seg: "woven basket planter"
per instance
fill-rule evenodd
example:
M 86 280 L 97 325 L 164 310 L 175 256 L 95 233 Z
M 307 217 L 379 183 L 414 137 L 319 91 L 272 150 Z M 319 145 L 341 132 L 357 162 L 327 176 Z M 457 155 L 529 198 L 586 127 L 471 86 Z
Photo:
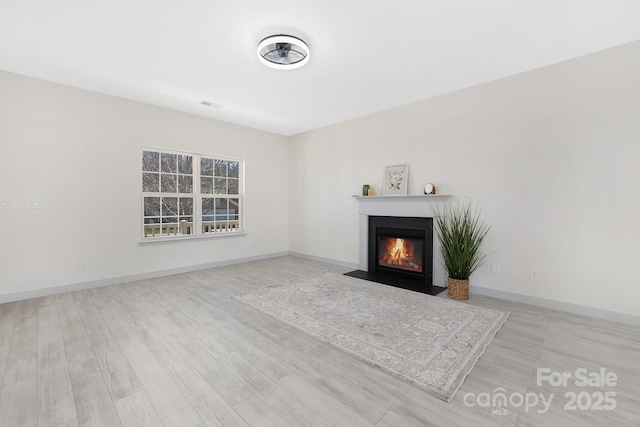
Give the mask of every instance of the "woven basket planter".
M 459 300 L 469 300 L 469 279 L 463 280 L 455 279 L 448 277 L 448 297 L 452 299 Z

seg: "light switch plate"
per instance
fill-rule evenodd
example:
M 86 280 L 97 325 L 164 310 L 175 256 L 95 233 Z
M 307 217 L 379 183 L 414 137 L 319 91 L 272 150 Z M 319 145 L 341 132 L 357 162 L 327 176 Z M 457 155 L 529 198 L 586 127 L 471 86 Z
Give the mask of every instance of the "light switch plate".
M 26 208 L 31 209 L 41 209 L 45 208 L 45 200 L 43 199 L 27 199 L 26 202 Z
M 4 199 L 0 200 L 0 208 L 6 209 L 10 209 L 15 207 L 15 203 L 13 199 Z

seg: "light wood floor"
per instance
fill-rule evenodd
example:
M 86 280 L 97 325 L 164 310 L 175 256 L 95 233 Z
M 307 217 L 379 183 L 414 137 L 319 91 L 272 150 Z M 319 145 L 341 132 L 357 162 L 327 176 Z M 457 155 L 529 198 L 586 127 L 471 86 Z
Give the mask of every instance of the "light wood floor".
M 0 305 L 0 425 L 5 426 L 272 426 L 434 426 L 478 425 L 531 426 L 640 425 L 640 328 L 536 307 L 472 295 L 471 304 L 512 312 L 509 318 L 463 384 L 452 403 L 443 402 L 228 298 L 233 294 L 281 281 L 324 271 L 346 272 L 342 268 L 291 257 L 274 259 Z M 618 375 L 616 387 L 577 387 L 571 378 L 567 387 L 536 386 L 536 368 L 573 373 L 580 367 L 596 373 L 601 367 Z M 492 413 L 493 407 L 470 406 L 482 393 L 494 395 L 501 386 L 517 405 L 518 397 L 530 392 L 554 397 L 548 412 L 541 414 L 542 404 L 530 410 L 509 404 L 501 414 Z M 583 393 L 581 403 L 602 391 L 615 392 L 615 410 L 565 410 L 567 392 Z

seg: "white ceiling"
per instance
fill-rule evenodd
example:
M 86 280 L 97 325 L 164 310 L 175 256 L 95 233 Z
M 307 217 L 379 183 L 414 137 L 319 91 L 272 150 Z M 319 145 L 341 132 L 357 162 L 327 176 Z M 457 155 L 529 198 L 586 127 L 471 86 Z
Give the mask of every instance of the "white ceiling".
M 320 1 L 264 0 L 0 0 L 0 69 L 283 134 L 290 135 L 508 76 L 640 39 L 640 0 L 326 0 Z M 256 46 L 266 35 L 286 33 L 303 38 L 311 48 L 310 63 L 295 71 L 279 71 L 263 66 L 256 57 Z M 209 107 L 201 105 L 201 100 L 215 104 Z

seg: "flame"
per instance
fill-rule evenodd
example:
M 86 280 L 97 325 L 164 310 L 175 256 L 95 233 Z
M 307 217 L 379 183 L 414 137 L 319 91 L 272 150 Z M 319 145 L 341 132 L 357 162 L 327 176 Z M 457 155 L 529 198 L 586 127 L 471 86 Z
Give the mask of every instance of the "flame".
M 379 254 L 378 265 L 385 267 L 411 271 L 416 272 L 423 272 L 421 259 L 422 253 L 422 245 L 418 246 L 419 249 L 417 257 L 414 253 L 416 249 L 415 243 L 410 239 L 383 237 L 384 243 L 384 249 L 380 248 L 382 252 Z
M 393 264 L 400 264 L 407 261 L 407 255 L 406 251 L 404 247 L 404 239 L 398 238 L 396 240 L 395 246 L 392 250 L 390 258 Z

